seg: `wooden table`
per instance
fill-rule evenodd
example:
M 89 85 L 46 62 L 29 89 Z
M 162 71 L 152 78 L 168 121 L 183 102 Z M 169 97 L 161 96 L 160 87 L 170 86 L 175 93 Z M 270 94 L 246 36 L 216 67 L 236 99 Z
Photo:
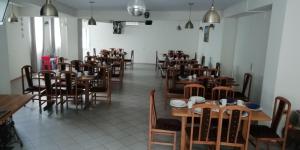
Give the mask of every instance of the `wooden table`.
M 181 117 L 181 139 L 180 150 L 185 150 L 186 140 L 186 130 L 185 130 L 187 122 L 187 117 L 192 117 L 192 114 L 191 109 L 185 108 L 172 108 L 171 112 L 172 116 L 179 117 Z M 269 116 L 262 111 L 253 111 L 252 114 L 252 121 L 269 121 L 272 119 Z M 218 117 L 218 115 L 215 115 L 211 117 Z
M 31 95 L 0 95 L 0 108 L 1 110 L 5 110 L 8 112 L 4 114 L 6 115 L 1 116 L 0 120 L 0 124 L 4 123 L 5 122 L 16 112 L 33 98 L 33 96 Z

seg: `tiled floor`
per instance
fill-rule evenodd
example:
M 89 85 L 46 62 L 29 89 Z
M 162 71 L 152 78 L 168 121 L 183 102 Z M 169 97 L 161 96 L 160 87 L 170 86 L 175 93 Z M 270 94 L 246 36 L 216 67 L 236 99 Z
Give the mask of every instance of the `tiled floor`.
M 112 105 L 104 103 L 99 104 L 95 106 L 90 110 L 81 110 L 78 112 L 71 108 L 62 113 L 48 112 L 39 113 L 37 102 L 30 102 L 23 108 L 14 115 L 17 130 L 24 143 L 23 150 L 111 150 L 146 150 L 147 142 L 148 118 L 148 102 L 149 100 L 148 93 L 152 88 L 156 88 L 156 105 L 159 116 L 170 116 L 170 110 L 165 110 L 162 95 L 162 81 L 158 73 L 154 72 L 154 65 L 143 65 L 139 64 L 134 66 L 133 70 L 127 68 L 125 75 L 124 83 L 121 87 L 118 83 L 113 85 Z M 21 94 L 21 85 L 20 81 L 14 81 L 12 84 L 13 93 Z M 153 150 L 170 150 L 172 147 L 158 146 L 154 146 Z M 16 150 L 21 149 L 19 145 L 14 145 Z M 178 139 L 177 143 L 180 143 Z

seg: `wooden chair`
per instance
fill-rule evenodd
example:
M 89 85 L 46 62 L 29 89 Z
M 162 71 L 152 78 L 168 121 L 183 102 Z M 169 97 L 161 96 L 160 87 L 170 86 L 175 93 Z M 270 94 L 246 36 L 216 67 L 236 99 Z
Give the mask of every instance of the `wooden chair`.
M 155 64 L 156 62 L 155 68 L 156 70 L 160 68 L 162 64 L 163 65 L 165 62 L 165 60 L 160 60 L 158 55 L 158 51 L 156 51 L 156 60 Z M 165 57 L 167 57 L 166 55 Z
M 184 88 L 184 97 L 185 99 L 189 99 L 192 96 L 200 96 L 205 97 L 205 87 L 203 85 L 199 84 L 187 84 L 189 85 L 185 85 Z
M 216 86 L 218 87 L 214 87 L 212 90 L 211 99 L 214 100 L 219 100 L 223 98 L 227 99 L 230 98 L 234 98 L 234 92 L 232 88 L 230 87 L 220 86 Z
M 98 68 L 97 73 L 96 79 L 93 82 L 93 84 L 90 90 L 90 92 L 91 92 L 95 105 L 97 101 L 103 100 L 104 99 L 97 100 L 97 97 L 104 98 L 108 101 L 109 105 L 111 102 L 111 72 L 109 68 Z
M 41 108 L 43 104 L 47 102 L 47 106 L 52 105 L 54 102 L 56 105 L 56 111 L 57 109 L 57 101 L 59 95 L 60 95 L 59 91 L 60 92 L 59 88 L 56 86 L 58 85 L 56 73 L 52 71 L 45 70 L 40 72 L 39 71 L 38 76 L 39 94 L 39 109 L 41 114 L 42 110 Z M 45 84 L 45 88 L 42 88 L 41 83 L 44 82 Z M 43 97 L 46 97 L 46 99 L 43 99 Z
M 220 109 L 218 123 L 218 132 L 216 150 L 220 150 L 221 146 L 225 146 L 241 148 L 239 149 L 243 150 L 247 150 L 248 148 L 248 144 L 250 125 L 252 117 L 252 111 L 247 108 L 242 106 L 238 106 L 236 105 L 234 106 L 226 106 Z M 223 118 L 228 118 L 228 125 L 223 125 L 225 119 Z
M 155 90 L 151 90 L 150 94 L 149 121 L 148 140 L 148 150 L 151 150 L 152 144 L 157 144 L 161 145 L 172 146 L 173 148 L 173 150 L 176 150 L 176 132 L 181 130 L 181 122 L 178 120 L 174 119 L 158 118 L 157 115 L 155 105 Z M 173 142 L 171 143 L 155 141 L 154 138 L 155 135 L 171 136 L 173 138 Z
M 123 61 L 120 57 L 119 59 L 117 59 L 113 61 L 111 66 L 112 66 L 111 70 L 111 74 L 112 82 L 120 82 L 121 84 L 123 83 L 124 69 L 124 59 Z
M 46 88 L 44 86 L 40 87 L 38 86 L 40 85 L 34 85 L 33 80 L 33 71 L 31 66 L 30 65 L 26 65 L 21 68 L 22 89 L 22 93 L 25 94 L 26 94 L 30 93 L 34 95 L 35 96 L 31 99 L 34 100 L 38 100 L 38 98 L 35 98 L 37 95 L 39 91 L 39 88 L 43 89 L 42 90 Z M 25 84 L 25 79 L 27 84 L 26 86 Z
M 58 63 L 65 63 L 65 58 L 64 57 L 59 57 L 58 60 L 57 64 Z
M 126 68 L 127 65 L 131 66 L 131 68 L 133 68 L 134 58 L 134 50 L 131 50 L 131 52 L 130 59 L 124 59 L 125 70 Z
M 205 66 L 205 56 L 202 56 L 201 59 L 201 65 L 204 66 Z
M 192 150 L 192 146 L 195 144 L 201 144 L 211 146 L 215 146 L 217 142 L 217 134 L 216 129 L 212 124 L 213 115 L 218 115 L 218 112 L 213 112 L 220 109 L 219 108 L 218 106 L 214 104 L 196 104 L 198 105 L 194 105 L 192 109 L 191 126 L 186 128 L 187 136 L 189 140 L 189 150 Z M 196 112 L 196 110 L 201 110 L 201 112 Z
M 287 135 L 288 126 L 291 110 L 291 104 L 286 98 L 278 96 L 275 99 L 273 111 L 273 115 L 272 119 L 271 126 L 259 125 L 251 125 L 250 135 L 253 140 L 249 141 L 256 146 L 256 150 L 258 150 L 261 142 L 266 143 L 267 143 L 268 148 L 269 150 L 269 144 L 272 143 L 277 143 L 281 145 L 281 150 L 285 150 Z M 278 127 L 283 118 L 283 120 L 284 126 L 282 131 L 282 137 L 277 134 Z
M 84 93 L 83 89 L 79 88 L 78 89 L 77 75 L 76 73 L 69 71 L 62 71 L 60 74 L 59 80 L 64 79 L 65 85 L 62 87 L 65 87 L 64 89 L 60 88 L 61 97 L 61 101 L 56 104 L 61 104 L 61 111 L 63 111 L 63 105 L 65 102 L 68 109 L 68 104 L 71 100 L 76 106 L 76 110 L 78 110 L 78 105 L 81 104 L 81 110 L 83 107 L 83 96 L 82 96 Z M 65 99 L 62 98 L 65 97 Z M 63 86 L 59 86 L 61 87 Z
M 74 71 L 79 72 L 83 72 L 82 68 L 83 62 L 80 60 L 72 60 L 71 63 L 71 70 Z
M 64 71 L 71 71 L 71 64 L 67 63 L 58 63 L 57 68 L 59 72 Z
M 252 84 L 252 75 L 249 73 L 245 73 L 244 76 L 242 91 L 240 92 L 235 92 L 235 94 L 236 98 L 241 99 L 247 101 L 249 101 L 250 97 L 251 90 Z
M 166 71 L 166 76 L 164 82 L 164 92 L 165 102 L 165 106 L 167 106 L 170 99 L 173 98 L 182 98 L 184 93 L 183 87 L 181 88 L 176 86 L 176 81 L 178 77 L 180 71 L 174 68 L 168 68 Z

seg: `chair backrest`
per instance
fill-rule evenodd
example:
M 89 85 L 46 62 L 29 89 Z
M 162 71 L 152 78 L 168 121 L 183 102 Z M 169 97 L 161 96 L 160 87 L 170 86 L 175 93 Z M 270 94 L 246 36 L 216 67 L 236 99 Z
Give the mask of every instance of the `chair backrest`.
M 200 96 L 205 97 L 205 87 L 203 85 L 199 84 L 187 84 L 189 85 L 185 85 L 184 88 L 184 98 L 188 99 L 192 96 Z
M 251 89 L 252 83 L 252 75 L 249 73 L 245 73 L 244 76 L 244 78 L 242 90 L 242 94 L 245 95 L 249 100 L 250 96 Z
M 42 89 L 41 88 L 41 81 L 44 81 L 45 85 L 45 89 L 46 95 L 57 95 L 57 88 L 53 88 L 56 86 L 57 86 L 57 78 L 56 73 L 52 71 L 45 70 L 38 73 L 38 79 L 39 91 L 40 93 Z
M 131 50 L 131 60 L 133 63 L 134 55 L 134 50 Z
M 216 86 L 231 86 L 230 82 L 232 79 L 232 78 L 224 76 L 220 77 L 219 77 L 215 79 L 215 82 Z
M 216 67 L 217 73 L 216 71 L 215 77 L 220 77 L 221 73 L 221 66 L 220 62 L 218 62 L 216 63 Z
M 192 150 L 192 145 L 195 144 L 207 144 L 211 145 L 216 144 L 217 140 L 215 139 L 217 138 L 213 139 L 210 137 L 217 137 L 217 132 L 212 132 L 212 128 L 214 128 L 211 123 L 212 123 L 212 118 L 214 118 L 218 117 L 218 112 L 215 112 L 219 110 L 219 109 L 218 105 L 212 104 L 197 104 L 193 106 L 192 111 L 192 119 L 190 137 L 190 150 Z M 200 120 L 200 122 L 194 121 L 196 120 Z
M 236 147 L 241 147 L 241 145 L 244 145 L 244 149 L 248 147 L 248 143 L 250 127 L 252 115 L 252 111 L 245 107 L 236 105 L 234 106 L 226 106 L 220 109 L 219 115 L 218 128 L 217 144 L 216 149 L 219 150 L 221 145 L 231 146 Z M 223 118 L 228 118 L 228 125 L 228 126 L 223 125 L 224 121 L 227 120 Z M 244 132 L 242 131 L 246 131 L 246 133 Z
M 75 70 L 75 71 L 80 72 L 84 71 L 82 70 L 82 66 L 83 62 L 80 60 L 72 60 L 71 63 L 72 68 L 76 69 Z
M 59 57 L 58 59 L 58 63 L 64 63 L 64 57 Z
M 202 56 L 201 59 L 201 65 L 204 66 L 205 64 L 205 56 Z
M 66 89 L 68 94 L 72 93 L 72 91 L 76 92 L 72 94 L 78 95 L 77 94 L 77 74 L 75 72 L 67 71 L 63 71 L 61 72 L 60 73 L 60 79 L 64 79 L 66 83 Z
M 285 129 L 285 133 L 284 131 L 283 137 L 286 137 L 288 124 L 291 111 L 291 104 L 286 98 L 279 96 L 275 98 L 274 106 L 273 111 L 273 115 L 272 119 L 271 128 L 275 131 L 277 131 L 279 124 L 280 123 L 282 119 L 284 119 Z M 285 118 L 282 117 L 285 116 Z
M 67 63 L 58 63 L 58 71 L 71 71 L 71 64 Z
M 25 88 L 24 77 L 26 77 L 26 82 L 27 80 L 28 87 L 33 87 L 32 75 L 33 71 L 32 73 L 32 68 L 30 65 L 26 65 L 22 67 L 21 70 L 22 79 L 23 93 Z
M 167 91 L 169 88 L 170 90 L 170 88 L 175 86 L 175 81 L 176 81 L 179 74 L 180 70 L 175 68 L 168 68 L 166 71 L 166 75 L 165 82 Z
M 149 106 L 150 106 L 149 109 L 149 131 L 150 133 L 152 128 L 153 130 L 156 126 L 157 117 L 156 113 L 155 102 L 155 90 L 153 90 L 155 89 L 151 90 L 149 96 L 150 94 L 150 98 L 149 101 L 150 99 Z
M 211 96 L 212 100 L 218 100 L 223 98 L 227 99 L 228 98 L 234 98 L 234 92 L 232 88 L 231 87 L 221 86 L 216 86 L 218 87 L 214 87 L 212 90 L 212 92 Z

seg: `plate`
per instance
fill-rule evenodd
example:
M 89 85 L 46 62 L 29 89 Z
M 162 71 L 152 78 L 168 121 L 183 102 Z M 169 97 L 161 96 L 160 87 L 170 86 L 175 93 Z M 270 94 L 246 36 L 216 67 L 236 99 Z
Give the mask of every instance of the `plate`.
M 201 114 L 202 114 L 202 109 L 200 108 L 195 108 L 194 111 L 194 113 Z
M 251 110 L 256 111 L 260 111 L 261 110 L 259 105 L 254 103 L 247 103 L 246 106 L 248 108 Z
M 170 101 L 170 105 L 173 107 L 177 107 L 180 108 L 188 106 L 187 105 L 185 101 L 183 100 L 177 99 L 172 100 Z
M 189 100 L 191 101 L 195 101 L 197 103 L 204 103 L 205 102 L 205 98 L 200 96 L 191 96 Z

